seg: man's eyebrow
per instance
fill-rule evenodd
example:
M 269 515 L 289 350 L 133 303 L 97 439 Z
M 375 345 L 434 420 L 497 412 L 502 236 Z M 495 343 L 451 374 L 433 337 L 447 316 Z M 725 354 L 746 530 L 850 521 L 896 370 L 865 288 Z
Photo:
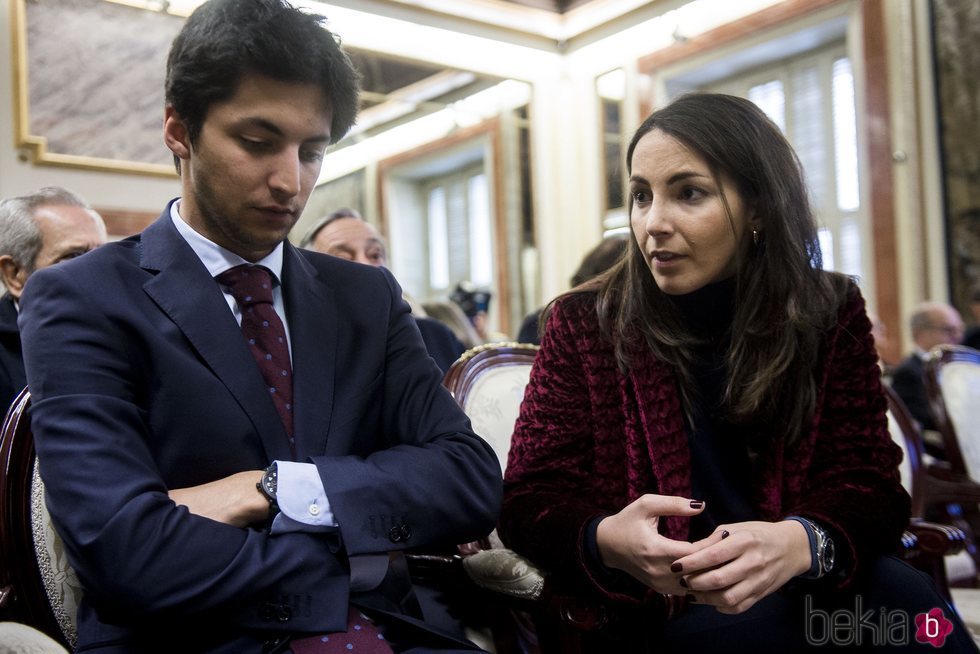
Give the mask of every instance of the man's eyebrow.
M 240 126 L 249 126 L 256 127 L 280 136 L 284 136 L 284 133 L 280 127 L 268 119 L 256 116 L 249 117 L 245 117 L 238 121 Z
M 285 136 L 283 130 L 275 123 L 265 118 L 258 116 L 245 117 L 238 121 L 239 125 L 243 127 L 248 126 L 256 127 L 271 133 L 277 136 Z M 316 135 L 304 140 L 307 143 L 322 143 L 327 144 L 330 140 L 330 133 Z

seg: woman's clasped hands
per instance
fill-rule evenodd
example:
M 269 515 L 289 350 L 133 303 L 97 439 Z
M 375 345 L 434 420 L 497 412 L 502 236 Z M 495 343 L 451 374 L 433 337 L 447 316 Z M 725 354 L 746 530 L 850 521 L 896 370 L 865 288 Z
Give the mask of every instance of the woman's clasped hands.
M 610 568 L 621 570 L 660 593 L 685 596 L 695 603 L 715 606 L 721 613 L 734 614 L 744 612 L 760 600 L 783 586 L 791 579 L 810 570 L 812 556 L 805 528 L 795 519 L 776 522 L 753 521 L 721 525 L 709 536 L 693 543 L 667 538 L 658 532 L 660 518 L 670 516 L 695 516 L 704 510 L 704 502 L 685 498 L 647 494 L 635 500 L 619 512 L 603 519 L 597 527 L 597 544 L 602 563 Z

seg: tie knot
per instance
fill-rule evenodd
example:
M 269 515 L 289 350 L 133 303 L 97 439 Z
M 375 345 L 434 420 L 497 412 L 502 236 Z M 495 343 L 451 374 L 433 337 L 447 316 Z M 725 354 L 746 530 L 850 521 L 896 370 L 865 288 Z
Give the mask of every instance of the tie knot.
M 261 303 L 272 303 L 272 275 L 265 267 L 244 264 L 232 268 L 216 276 L 217 281 L 227 287 L 240 306 L 246 306 Z

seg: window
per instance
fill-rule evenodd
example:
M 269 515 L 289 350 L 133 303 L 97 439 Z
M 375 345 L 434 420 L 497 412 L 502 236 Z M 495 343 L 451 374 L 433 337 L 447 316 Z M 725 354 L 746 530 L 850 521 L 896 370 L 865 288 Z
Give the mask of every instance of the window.
M 448 295 L 459 281 L 467 280 L 477 286 L 490 288 L 494 286 L 493 228 L 487 175 L 480 166 L 429 180 L 424 186 L 427 208 L 427 223 L 429 251 L 429 296 Z
M 825 269 L 836 270 L 862 278 L 868 269 L 870 234 L 869 221 L 861 204 L 854 83 L 851 64 L 844 52 L 844 44 L 837 44 L 711 84 L 704 89 L 747 97 L 758 105 L 784 132 L 800 158 L 819 227 L 819 237 Z

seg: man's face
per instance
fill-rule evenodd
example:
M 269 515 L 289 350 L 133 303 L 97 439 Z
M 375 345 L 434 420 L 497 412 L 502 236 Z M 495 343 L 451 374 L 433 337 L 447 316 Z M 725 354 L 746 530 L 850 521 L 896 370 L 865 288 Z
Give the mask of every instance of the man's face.
M 3 282 L 8 292 L 15 298 L 19 299 L 25 283 L 32 272 L 81 255 L 105 243 L 107 239 L 106 229 L 102 220 L 94 211 L 77 206 L 53 204 L 42 206 L 34 211 L 33 217 L 41 234 L 42 244 L 31 269 L 18 266 L 9 255 L 0 257 L 0 270 Z
M 48 205 L 37 209 L 34 214 L 34 218 L 42 235 L 42 246 L 35 260 L 35 269 L 40 269 L 81 255 L 105 243 L 107 239 L 106 229 L 100 217 L 91 210 L 82 207 L 62 205 Z
M 209 109 L 196 142 L 191 145 L 186 127 L 171 106 L 167 108 L 164 133 L 169 148 L 181 158 L 183 195 L 179 209 L 182 217 L 191 227 L 214 242 L 250 261 L 257 261 L 270 253 L 286 236 L 298 219 L 318 178 L 325 150 L 329 143 L 332 112 L 325 95 L 317 85 L 278 81 L 261 75 L 250 74 L 243 77 L 235 93 L 229 100 L 213 104 Z
M 920 348 L 926 352 L 939 345 L 960 343 L 963 337 L 964 327 L 962 320 L 957 312 L 951 308 L 937 309 L 930 312 L 930 326 L 916 335 L 916 341 Z
M 373 226 L 360 219 L 351 217 L 334 220 L 319 231 L 312 243 L 312 248 L 319 252 L 374 266 L 386 265 L 386 252 L 383 240 Z

